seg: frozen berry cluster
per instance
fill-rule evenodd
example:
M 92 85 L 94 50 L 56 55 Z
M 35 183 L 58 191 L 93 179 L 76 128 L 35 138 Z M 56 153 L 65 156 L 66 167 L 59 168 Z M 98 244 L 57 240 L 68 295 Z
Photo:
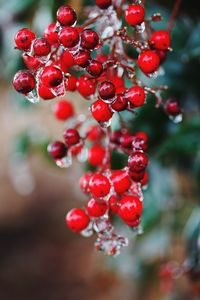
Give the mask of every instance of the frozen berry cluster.
M 120 112 L 127 111 L 133 114 L 137 113 L 137 109 L 145 105 L 149 94 L 155 97 L 157 107 L 161 106 L 170 118 L 176 122 L 180 122 L 182 118 L 182 112 L 177 99 L 163 99 L 162 92 L 168 88 L 164 86 L 153 87 L 143 84 L 141 77 L 153 78 L 159 75 L 162 65 L 171 49 L 170 29 L 154 30 L 152 24 L 162 20 L 162 15 L 156 13 L 147 18 L 145 9 L 140 1 L 134 1 L 129 5 L 126 1 L 104 0 L 96 0 L 96 5 L 87 8 L 87 21 L 78 27 L 76 11 L 68 5 L 61 6 L 57 11 L 56 22 L 49 25 L 44 31 L 43 37 L 38 38 L 33 31 L 26 28 L 19 30 L 15 36 L 15 47 L 22 52 L 22 56 L 27 69 L 19 71 L 14 76 L 13 83 L 15 90 L 23 95 L 30 101 L 34 103 L 43 100 L 49 100 L 62 96 L 67 92 L 78 92 L 89 104 L 89 114 L 83 115 L 76 115 L 73 103 L 65 99 L 57 101 L 54 106 L 55 119 L 66 122 L 62 140 L 57 140 L 48 145 L 48 152 L 59 167 L 69 167 L 75 157 L 82 162 L 88 161 L 94 171 L 87 172 L 80 178 L 80 188 L 88 196 L 88 200 L 84 207 L 72 209 L 66 216 L 67 226 L 73 231 L 88 237 L 96 232 L 97 239 L 94 247 L 113 256 L 120 252 L 120 248 L 127 245 L 127 239 L 115 233 L 113 225 L 113 215 L 117 215 L 127 226 L 137 232 L 141 232 L 141 219 L 143 204 L 142 190 L 148 185 L 148 174 L 146 170 L 148 164 L 147 147 L 148 138 L 145 132 L 132 132 L 127 128 L 128 124 Z M 124 154 L 126 158 L 126 164 L 122 169 L 112 170 L 111 157 L 113 150 Z M 113 115 L 118 115 L 121 130 L 116 130 L 111 129 Z M 136 55 L 131 55 L 131 49 Z M 126 23 L 127 28 L 121 24 Z

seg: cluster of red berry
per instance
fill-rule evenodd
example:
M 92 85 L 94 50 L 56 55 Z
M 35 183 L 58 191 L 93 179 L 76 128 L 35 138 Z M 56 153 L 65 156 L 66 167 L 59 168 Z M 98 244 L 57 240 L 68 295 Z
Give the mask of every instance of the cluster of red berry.
M 122 120 L 121 129 L 117 131 L 111 131 L 110 126 L 113 114 L 119 114 L 126 110 L 132 113 L 138 108 L 144 105 L 148 94 L 152 94 L 155 98 L 158 106 L 162 106 L 170 117 L 177 122 L 181 120 L 181 110 L 178 102 L 174 99 L 163 100 L 160 93 L 166 89 L 166 85 L 153 88 L 143 85 L 137 74 L 139 68 L 147 77 L 152 77 L 159 73 L 158 69 L 166 58 L 167 53 L 170 49 L 170 32 L 166 30 L 154 31 L 150 22 L 156 22 L 162 19 L 161 15 L 157 13 L 146 19 L 144 6 L 138 0 L 128 6 L 125 1 L 103 0 L 96 0 L 96 6 L 91 8 L 88 12 L 88 20 L 81 26 L 76 26 L 77 17 L 75 11 L 68 5 L 60 7 L 57 12 L 57 22 L 49 25 L 45 30 L 42 38 L 37 38 L 31 30 L 24 28 L 17 32 L 15 39 L 16 48 L 22 51 L 22 56 L 28 71 L 18 71 L 14 77 L 13 84 L 16 91 L 24 95 L 30 101 L 34 103 L 40 100 L 46 100 L 65 95 L 66 90 L 71 92 L 78 91 L 85 99 L 93 101 L 89 108 L 90 114 L 99 124 L 91 123 L 91 118 L 82 115 L 76 116 L 72 103 L 67 100 L 61 100 L 55 104 L 54 113 L 57 119 L 67 122 L 67 127 L 63 135 L 63 141 L 55 141 L 48 146 L 48 151 L 59 167 L 68 167 L 71 163 L 73 157 L 77 157 L 80 161 L 87 161 L 95 168 L 95 172 L 88 172 L 81 177 L 80 186 L 84 193 L 90 196 L 85 208 L 72 209 L 66 216 L 66 222 L 69 228 L 86 236 L 90 236 L 93 232 L 97 234 L 96 248 L 112 255 L 118 254 L 121 247 L 127 245 L 127 239 L 116 234 L 112 225 L 112 214 L 117 214 L 125 224 L 139 232 L 142 209 L 142 189 L 148 184 L 148 175 L 146 168 L 148 164 L 147 149 L 147 135 L 143 132 L 132 133 L 126 127 L 125 121 Z M 127 165 L 121 170 L 112 170 L 110 155 L 114 149 L 127 155 Z M 137 59 L 130 57 L 127 51 L 127 46 L 132 47 L 139 53 Z M 131 38 L 128 34 L 127 28 L 122 26 L 122 17 L 130 26 Z M 109 53 L 105 54 L 103 50 L 104 45 L 109 46 Z M 82 71 L 82 75 L 77 79 L 75 71 Z M 129 89 L 126 84 L 126 79 L 133 83 Z M 96 31 L 90 29 L 95 27 Z

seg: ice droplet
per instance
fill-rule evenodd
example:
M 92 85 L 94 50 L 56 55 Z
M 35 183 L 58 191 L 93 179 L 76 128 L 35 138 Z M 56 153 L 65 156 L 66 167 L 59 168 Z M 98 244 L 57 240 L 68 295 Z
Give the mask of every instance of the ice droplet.
M 158 71 L 155 71 L 155 72 L 147 74 L 148 77 L 154 79 L 156 79 L 158 75 Z
M 79 154 L 77 155 L 77 159 L 79 162 L 83 162 L 87 161 L 88 153 L 88 151 L 86 147 L 83 147 Z
M 93 235 L 94 231 L 93 230 L 93 226 L 92 222 L 90 222 L 87 228 L 82 231 L 81 232 L 80 234 L 85 237 L 89 237 Z
M 111 124 L 111 122 L 112 118 L 107 121 L 103 122 L 99 122 L 99 125 L 104 128 L 108 128 Z
M 145 30 L 145 24 L 143 21 L 142 23 L 136 26 L 135 27 L 137 33 L 143 33 Z
M 56 159 L 56 165 L 61 168 L 67 168 L 71 166 L 72 164 L 72 158 L 70 154 L 67 155 L 67 156 L 61 159 Z
M 143 234 L 144 230 L 143 232 L 143 227 L 140 223 L 137 227 L 133 226 L 135 227 L 130 227 L 133 233 L 137 235 L 139 235 Z
M 34 90 L 25 95 L 25 96 L 29 102 L 30 101 L 32 103 L 36 103 L 40 101 L 39 97 L 37 93 L 37 91 L 35 88 Z
M 113 227 L 110 221 L 107 216 L 102 216 L 104 217 L 99 218 L 94 221 L 94 227 L 93 225 L 94 230 L 98 233 L 106 234 L 110 233 L 113 229 Z
M 176 124 L 180 123 L 181 121 L 182 123 L 183 116 L 181 112 L 180 114 L 179 114 L 175 116 L 173 116 L 169 115 L 170 120 L 171 120 Z
M 50 89 L 53 94 L 56 96 L 54 97 L 60 96 L 64 96 L 65 92 L 65 88 L 64 79 L 63 82 L 59 85 L 55 87 Z
M 125 238 L 121 236 L 117 236 L 115 233 L 111 233 L 113 234 L 109 236 L 99 235 L 95 243 L 95 246 L 96 250 L 104 252 L 108 255 L 115 256 L 119 255 L 120 253 L 121 248 L 127 246 L 128 244 L 128 240 Z
M 103 39 L 111 37 L 114 35 L 114 30 L 112 26 L 107 26 L 109 27 L 106 27 L 102 33 L 101 38 Z

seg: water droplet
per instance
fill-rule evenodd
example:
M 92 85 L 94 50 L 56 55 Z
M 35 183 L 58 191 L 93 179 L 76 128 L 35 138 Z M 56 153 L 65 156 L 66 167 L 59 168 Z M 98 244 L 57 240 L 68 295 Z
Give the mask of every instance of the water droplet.
M 79 154 L 77 155 L 77 159 L 79 162 L 83 162 L 87 161 L 88 153 L 88 151 L 86 147 L 83 147 Z
M 98 237 L 95 243 L 95 246 L 96 250 L 105 252 L 105 254 L 113 256 L 116 256 L 120 254 L 120 252 L 121 248 L 127 246 L 128 244 L 128 240 L 125 238 L 121 236 L 118 236 L 114 233 L 110 234 L 112 235 L 106 236 L 102 235 L 98 235 Z
M 137 227 L 131 227 L 131 231 L 132 230 L 134 234 L 139 235 L 143 234 L 144 230 L 143 232 L 143 227 L 140 223 Z
M 27 94 L 26 94 L 25 98 L 26 96 L 27 100 L 31 102 L 32 103 L 36 103 L 40 101 L 39 97 L 37 93 L 37 91 L 35 88 L 34 90 L 30 92 Z
M 112 26 L 107 26 L 102 33 L 101 38 L 103 39 L 111 37 L 114 35 L 114 30 Z
M 113 229 L 113 227 L 108 217 L 106 216 L 102 216 L 104 217 L 99 218 L 94 221 L 94 227 L 93 225 L 94 230 L 98 233 L 106 234 L 110 233 Z
M 145 30 L 145 23 L 143 22 L 139 25 L 135 26 L 136 32 L 139 33 L 143 33 Z
M 156 71 L 154 72 L 146 75 L 149 77 L 153 79 L 156 79 L 158 75 L 158 71 Z

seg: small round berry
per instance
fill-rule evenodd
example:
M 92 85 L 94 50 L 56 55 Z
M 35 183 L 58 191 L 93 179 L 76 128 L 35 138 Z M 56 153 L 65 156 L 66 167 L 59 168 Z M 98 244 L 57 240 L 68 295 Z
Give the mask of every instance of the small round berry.
M 145 172 L 144 171 L 138 172 L 129 171 L 129 175 L 132 180 L 136 182 L 141 182 L 141 181 L 144 177 Z
M 34 71 L 38 69 L 42 64 L 38 59 L 33 56 L 28 55 L 27 53 L 23 53 L 22 57 L 25 64 L 28 69 L 33 70 L 34 70 Z
M 16 91 L 23 94 L 27 94 L 32 91 L 35 87 L 35 85 L 36 85 L 34 76 L 28 71 L 18 71 L 15 75 L 13 79 L 13 85 Z
M 139 138 L 144 140 L 146 143 L 148 141 L 148 137 L 146 133 L 142 131 L 140 132 L 135 133 L 135 136 Z
M 102 63 L 96 60 L 91 60 L 90 63 L 87 68 L 87 72 L 92 76 L 95 77 L 99 77 L 103 72 L 103 67 Z
M 92 198 L 92 199 L 89 200 L 87 204 L 87 211 L 90 217 L 96 218 L 100 217 L 104 215 L 108 209 L 108 206 L 106 202 L 104 201 L 98 201 Z
M 44 38 L 39 38 L 35 39 L 33 43 L 33 47 L 34 55 L 41 57 L 39 56 L 46 56 L 50 53 L 51 49 L 51 47 L 48 41 Z
M 122 136 L 120 129 L 119 131 L 111 132 L 109 136 L 110 138 L 110 142 L 112 143 L 119 144 L 120 142 L 121 134 Z
M 111 186 L 109 181 L 107 177 L 101 174 L 97 173 L 91 177 L 89 184 L 90 191 L 93 197 L 96 198 L 104 197 L 108 195 L 110 191 Z
M 99 43 L 99 38 L 98 34 L 94 31 L 90 29 L 87 29 L 81 32 L 81 45 L 82 47 L 90 50 L 91 49 L 95 49 Z
M 112 5 L 112 0 L 96 0 L 96 4 L 99 8 L 103 9 L 107 9 L 108 7 Z
M 129 156 L 128 161 L 128 166 L 130 170 L 130 171 L 138 173 L 144 171 L 148 164 L 148 159 L 147 155 L 143 152 L 139 151 L 135 151 L 134 153 Z
M 117 170 L 112 172 L 111 179 L 113 185 L 116 193 L 121 194 L 122 194 L 127 191 L 130 187 L 131 185 L 131 181 L 129 176 L 126 171 L 122 170 Z
M 104 132 L 103 131 L 100 127 L 96 125 L 93 125 L 88 128 L 86 136 L 87 136 L 87 140 L 91 141 L 92 142 L 98 141 L 104 136 Z
M 109 205 L 109 207 L 113 213 L 117 214 L 118 212 L 119 206 L 118 201 L 116 196 L 112 195 L 109 199 L 108 203 Z
M 67 225 L 72 231 L 76 232 L 80 232 L 87 228 L 87 227 L 89 224 L 90 220 L 88 216 L 84 210 L 80 208 L 75 208 L 71 210 L 67 213 L 65 220 Z
M 160 63 L 164 62 L 166 60 L 167 56 L 167 51 L 165 50 L 156 50 L 156 52 L 158 55 L 160 59 Z
M 114 85 L 116 89 L 122 87 L 124 87 L 124 80 L 123 78 L 116 75 L 113 76 L 113 74 L 109 74 L 111 75 L 108 75 L 108 80 L 112 82 Z
M 59 40 L 61 44 L 65 47 L 69 48 L 73 47 L 77 45 L 79 40 L 79 34 L 75 27 L 63 27 L 59 34 Z
M 112 102 L 111 106 L 114 111 L 122 111 L 126 109 L 128 101 L 127 100 L 125 96 L 123 95 L 125 94 L 120 94 L 122 93 L 118 94 L 117 93 L 116 99 Z
M 15 38 L 15 43 L 17 48 L 21 50 L 29 50 L 31 46 L 32 41 L 36 38 L 35 33 L 30 30 L 26 28 L 23 28 L 16 33 Z
M 125 11 L 125 19 L 128 24 L 132 26 L 136 26 L 141 24 L 144 20 L 145 16 L 145 11 L 142 5 L 138 4 L 132 4 L 128 6 L 128 7 Z
M 89 76 L 82 75 L 77 81 L 77 89 L 79 92 L 83 97 L 87 97 L 93 95 L 95 93 L 96 89 L 96 82 L 95 80 L 88 77 Z
M 146 98 L 145 92 L 143 88 L 139 86 L 135 86 L 133 87 L 128 90 L 126 95 L 128 100 L 132 106 L 133 105 L 135 107 L 139 107 L 143 105 L 144 105 Z
M 41 84 L 40 84 L 38 88 L 38 93 L 40 97 L 44 100 L 50 100 L 55 98 L 55 95 L 52 93 L 50 89 L 45 86 Z
M 105 122 L 109 121 L 112 117 L 113 114 L 108 104 L 101 100 L 97 100 L 92 104 L 91 109 L 91 111 L 92 115 L 96 121 L 101 122 Z
M 89 187 L 89 183 L 92 176 L 92 173 L 91 172 L 87 172 L 80 178 L 79 183 L 80 187 L 83 192 L 87 194 L 90 192 Z
M 142 202 L 138 197 L 132 196 L 125 196 L 120 202 L 119 208 L 118 211 L 118 215 L 126 222 L 130 222 L 140 218 L 140 217 L 142 213 Z
M 45 85 L 45 86 L 49 88 L 53 88 L 61 84 L 63 80 L 63 75 L 61 71 L 61 70 L 54 66 L 46 66 L 41 73 L 40 76 L 41 83 Z
M 106 152 L 104 147 L 100 144 L 96 144 L 92 146 L 91 146 L 88 151 L 88 161 L 92 166 L 96 167 L 102 165 L 103 161 L 105 157 Z
M 70 101 L 65 100 L 61 100 L 57 102 L 54 107 L 54 113 L 55 117 L 59 120 L 64 121 L 70 118 L 74 115 L 74 110 L 73 106 Z
M 146 74 L 150 74 L 156 72 L 158 68 L 160 63 L 160 59 L 158 55 L 155 51 L 150 50 L 146 50 L 141 53 L 140 54 L 138 58 L 138 64 L 141 70 Z
M 108 100 L 114 98 L 116 90 L 115 91 L 115 87 L 113 83 L 108 81 L 105 81 L 101 83 L 98 90 L 99 92 L 100 97 L 104 100 Z
M 66 154 L 67 153 L 67 149 L 64 143 L 60 141 L 56 141 L 52 143 L 48 145 L 48 146 L 47 150 L 51 157 L 55 159 L 59 159 L 63 158 Z
M 74 57 L 75 64 L 79 66 L 84 68 L 88 66 L 90 62 L 91 56 L 90 57 L 90 52 L 88 50 L 84 49 L 80 49 L 76 54 Z
M 150 46 L 154 48 L 154 49 L 161 50 L 168 50 L 170 46 L 170 35 L 169 31 L 163 30 L 158 30 L 153 33 L 149 41 Z
M 65 142 L 68 146 L 75 145 L 80 141 L 80 136 L 77 130 L 75 129 L 70 128 L 66 130 L 65 131 L 63 135 Z
M 71 75 L 66 81 L 66 86 L 68 91 L 72 92 L 76 90 L 77 84 L 77 78 L 75 76 Z
M 59 8 L 57 12 L 57 21 L 63 26 L 71 26 L 76 22 L 77 18 L 75 10 L 71 7 L 67 5 L 64 5 Z
M 50 43 L 48 44 L 54 45 L 58 43 L 58 33 L 54 31 L 56 26 L 56 24 L 54 23 L 50 23 L 52 24 L 49 24 L 47 28 L 44 31 L 44 38 Z
M 176 116 L 180 114 L 181 114 L 181 110 L 179 102 L 175 99 L 168 99 L 165 104 L 165 110 L 167 113 L 168 114 L 171 116 Z
M 132 144 L 133 139 L 133 135 L 131 135 L 131 134 L 127 132 L 128 133 L 123 133 L 120 138 L 119 141 L 122 147 L 126 148 L 130 148 Z
M 139 226 L 139 225 L 141 221 L 140 217 L 137 218 L 133 221 L 125 221 L 124 219 L 125 224 L 129 226 L 130 227 L 135 227 Z
M 72 55 L 68 50 L 64 50 L 61 54 L 58 61 L 58 64 L 65 74 L 68 70 L 68 68 L 74 67 L 75 63 L 74 59 Z

